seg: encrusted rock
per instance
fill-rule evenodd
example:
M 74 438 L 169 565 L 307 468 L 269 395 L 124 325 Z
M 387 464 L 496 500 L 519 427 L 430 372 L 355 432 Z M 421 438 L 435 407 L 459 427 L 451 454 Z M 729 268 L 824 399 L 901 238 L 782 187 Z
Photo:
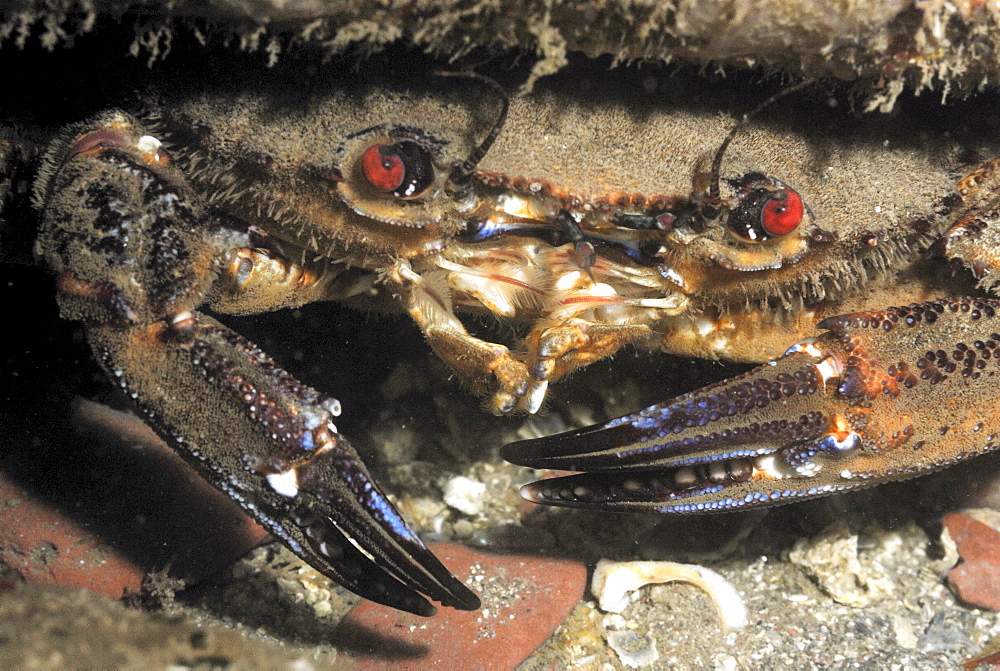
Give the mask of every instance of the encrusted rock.
M 860 607 L 891 595 L 894 591 L 892 582 L 879 561 L 873 558 L 862 558 L 858 551 L 858 536 L 850 532 L 846 525 L 838 523 L 830 527 L 816 538 L 799 540 L 789 554 L 790 561 L 804 569 L 817 583 L 821 589 L 836 601 L 845 605 Z

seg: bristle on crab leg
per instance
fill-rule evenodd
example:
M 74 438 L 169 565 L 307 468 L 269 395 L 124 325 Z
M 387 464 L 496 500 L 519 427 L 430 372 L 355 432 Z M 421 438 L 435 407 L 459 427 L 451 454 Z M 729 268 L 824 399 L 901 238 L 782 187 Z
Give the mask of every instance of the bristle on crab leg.
M 584 508 L 684 513 L 716 511 L 789 502 L 921 474 L 1000 447 L 1000 423 L 992 390 L 1000 377 L 1000 301 L 971 299 L 940 301 L 831 318 L 818 325 L 831 332 L 791 348 L 783 357 L 740 376 L 597 426 L 507 445 L 502 453 L 507 460 L 532 467 L 579 471 L 583 474 L 546 480 L 525 486 L 521 494 L 534 502 Z M 946 343 L 949 349 L 927 351 L 927 342 Z

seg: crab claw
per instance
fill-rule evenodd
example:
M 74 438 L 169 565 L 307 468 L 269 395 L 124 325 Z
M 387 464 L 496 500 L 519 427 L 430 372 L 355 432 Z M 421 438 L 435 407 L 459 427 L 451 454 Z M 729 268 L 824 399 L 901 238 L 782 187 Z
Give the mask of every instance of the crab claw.
M 83 322 L 88 341 L 103 368 L 135 402 L 151 426 L 212 484 L 238 502 L 244 510 L 314 568 L 353 592 L 379 603 L 427 617 L 436 610 L 421 594 L 454 608 L 475 610 L 480 599 L 448 571 L 419 539 L 375 482 L 348 441 L 337 432 L 332 420 L 340 411 L 339 402 L 300 383 L 254 345 L 195 309 L 219 295 L 223 260 L 249 242 L 239 228 L 229 228 L 211 215 L 171 162 L 162 144 L 126 114 L 112 110 L 70 129 L 50 147 L 36 188 L 35 203 L 41 215 L 36 249 L 58 276 L 59 303 L 63 316 Z M 246 291 L 242 299 L 264 309 L 280 305 L 263 299 L 276 291 Z M 248 276 L 277 290 L 268 273 L 253 271 Z M 294 281 L 295 286 L 306 291 L 311 282 Z
M 480 599 L 448 571 L 415 534 L 370 475 L 348 440 L 338 433 L 331 419 L 341 412 L 338 402 L 298 382 L 254 345 L 207 316 L 186 311 L 165 322 L 157 322 L 149 326 L 89 325 L 87 336 L 102 365 L 139 407 L 149 423 L 213 484 L 237 501 L 246 511 L 300 557 L 323 574 L 366 599 L 423 616 L 434 615 L 435 609 L 421 594 L 458 609 L 476 610 Z
M 1000 422 L 995 393 L 1000 374 L 1000 300 L 966 299 L 933 302 L 829 318 L 817 326 L 830 332 L 792 347 L 784 356 L 740 376 L 597 426 L 505 446 L 502 455 L 513 464 L 585 472 L 525 485 L 522 496 L 538 503 L 605 510 L 695 513 L 779 504 L 915 476 L 1000 448 Z

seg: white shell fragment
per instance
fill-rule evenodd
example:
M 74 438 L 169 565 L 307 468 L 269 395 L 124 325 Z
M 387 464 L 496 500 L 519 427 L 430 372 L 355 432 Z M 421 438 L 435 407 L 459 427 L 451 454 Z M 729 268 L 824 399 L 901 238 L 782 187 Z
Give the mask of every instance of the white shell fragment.
M 443 499 L 448 506 L 470 516 L 477 515 L 483 511 L 486 488 L 485 483 L 463 476 L 458 476 L 445 483 Z
M 624 665 L 630 668 L 638 668 L 647 667 L 658 661 L 660 657 L 654 640 L 650 638 L 641 638 L 634 632 L 630 630 L 608 632 L 607 640 L 609 647 L 613 650 Z
M 631 602 L 630 593 L 647 584 L 682 582 L 694 585 L 706 592 L 716 602 L 724 630 L 728 632 L 746 627 L 748 617 L 745 605 L 733 586 L 717 573 L 703 566 L 656 561 L 615 562 L 601 559 L 596 566 L 591 585 L 591 592 L 598 599 L 599 607 L 606 612 L 621 613 Z

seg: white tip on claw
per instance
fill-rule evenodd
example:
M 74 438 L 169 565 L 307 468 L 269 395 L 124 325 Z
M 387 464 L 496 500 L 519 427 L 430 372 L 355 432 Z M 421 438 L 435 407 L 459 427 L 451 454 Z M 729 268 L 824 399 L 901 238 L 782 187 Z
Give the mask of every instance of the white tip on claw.
M 340 401 L 330 397 L 322 402 L 322 406 L 334 417 L 339 417 L 342 412 L 342 407 Z
M 284 472 L 268 474 L 266 477 L 268 483 L 274 491 L 283 496 L 290 498 L 297 496 L 298 492 L 297 473 L 294 468 Z
M 807 338 L 793 345 L 786 350 L 783 356 L 787 356 L 797 352 L 802 352 L 817 357 L 822 357 L 824 352 L 815 346 L 815 338 Z
M 826 358 L 814 365 L 824 382 L 824 383 L 832 379 L 839 379 L 843 373 L 843 366 L 837 358 L 831 356 Z

